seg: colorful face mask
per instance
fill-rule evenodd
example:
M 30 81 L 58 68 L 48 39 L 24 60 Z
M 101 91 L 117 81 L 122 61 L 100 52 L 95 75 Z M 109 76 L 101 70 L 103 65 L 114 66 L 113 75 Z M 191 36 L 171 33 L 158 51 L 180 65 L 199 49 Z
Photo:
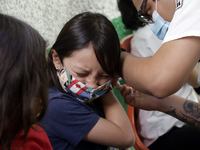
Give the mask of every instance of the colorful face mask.
M 57 75 L 59 79 L 59 81 L 63 89 L 68 93 L 70 93 L 78 99 L 79 101 L 84 102 L 90 102 L 95 99 L 101 96 L 107 92 L 111 87 L 110 86 L 112 81 L 110 80 L 102 85 L 97 87 L 96 89 L 93 89 L 89 87 L 75 78 L 63 67 L 61 71 L 57 71 Z
M 168 28 L 170 24 L 170 23 L 166 21 L 158 14 L 157 9 L 157 0 L 156 1 L 156 9 L 153 13 L 152 16 L 154 23 L 152 28 L 151 29 L 154 34 L 161 40 L 163 40 L 168 30 Z

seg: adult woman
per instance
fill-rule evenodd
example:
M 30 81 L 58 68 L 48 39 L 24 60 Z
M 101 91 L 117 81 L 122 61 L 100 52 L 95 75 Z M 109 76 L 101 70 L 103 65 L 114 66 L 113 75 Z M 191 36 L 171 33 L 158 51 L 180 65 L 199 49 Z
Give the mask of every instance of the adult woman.
M 160 28 L 153 28 L 158 29 L 156 33 L 162 33 L 162 36 L 166 34 L 162 45 L 159 49 L 154 56 L 143 58 L 139 58 L 124 52 L 122 52 L 121 56 L 121 60 L 119 69 L 119 73 L 129 85 L 142 92 L 148 94 L 153 95 L 159 98 L 167 97 L 175 92 L 187 81 L 190 74 L 192 70 L 200 59 L 199 53 L 200 47 L 199 42 L 200 38 L 200 34 L 199 30 L 200 20 L 198 15 L 200 12 L 199 8 L 198 8 L 200 1 L 196 0 L 191 1 L 187 0 L 164 0 L 160 1 L 156 0 L 132 0 L 138 12 L 138 16 L 142 21 L 147 23 L 152 21 L 152 19 L 158 23 L 160 19 Z M 190 114 L 187 120 L 185 117 L 188 113 L 184 108 L 179 105 L 181 98 L 176 98 L 176 95 L 173 99 L 166 107 L 173 103 L 174 111 L 172 115 L 177 118 L 187 123 L 191 124 L 199 128 L 199 119 L 200 115 L 198 112 L 196 115 Z M 169 30 L 168 31 L 164 28 L 166 21 L 170 22 Z M 194 108 L 194 110 L 199 110 L 199 103 L 190 102 L 191 105 L 197 105 L 198 107 Z M 153 13 L 157 16 L 161 15 L 163 19 L 159 16 L 157 22 Z M 198 76 L 198 84 L 200 80 L 200 73 Z M 142 108 L 142 104 L 141 107 L 137 105 L 138 108 Z M 187 100 L 184 99 L 183 103 Z M 163 112 L 167 112 L 164 109 Z M 179 116 L 177 117 L 177 113 Z M 165 32 L 158 32 L 163 31 Z
M 153 19 L 155 23 L 156 22 L 161 22 L 161 24 L 155 24 L 160 26 L 161 28 L 156 27 L 152 29 L 158 29 L 157 33 L 166 34 L 162 45 L 153 57 L 139 58 L 135 57 L 124 52 L 122 52 L 121 58 L 121 62 L 120 73 L 123 77 L 126 82 L 131 86 L 141 91 L 155 96 L 161 98 L 168 96 L 176 92 L 187 80 L 192 70 L 197 63 L 200 58 L 199 53 L 200 48 L 199 41 L 200 34 L 199 29 L 200 20 L 198 15 L 200 13 L 198 8 L 199 4 L 198 0 L 191 1 L 187 0 L 147 0 L 132 0 L 138 12 L 138 15 L 141 20 L 148 23 Z M 169 30 L 167 32 L 167 25 L 166 21 L 170 22 Z
M 192 127 L 169 115 L 158 111 L 148 111 L 141 109 L 135 108 L 137 113 L 137 117 L 136 124 L 138 130 L 137 131 L 140 137 L 144 144 L 152 150 L 157 149 L 171 149 L 169 150 L 178 149 L 190 149 L 191 146 L 194 149 L 199 149 L 199 143 L 198 139 L 200 138 L 200 133 Z M 126 27 L 133 30 L 133 37 L 131 41 L 131 49 L 130 53 L 138 57 L 144 57 L 153 56 L 155 52 L 159 49 L 162 41 L 157 38 L 151 30 L 153 23 L 151 25 L 147 25 L 140 21 L 137 15 L 137 11 L 133 4 L 132 0 L 119 0 L 118 5 L 122 15 L 122 20 Z M 191 81 L 197 81 L 198 72 L 198 68 L 192 71 L 190 80 L 188 80 L 189 82 L 184 84 L 179 91 L 174 94 L 176 95 L 197 102 L 199 98 L 192 86 L 187 83 L 194 83 Z M 189 135 L 190 134 L 195 138 L 188 139 Z M 198 86 L 197 82 L 192 85 L 194 86 Z M 176 144 L 173 142 L 176 141 Z M 189 134 L 185 134 L 188 132 Z
M 52 149 L 49 141 L 47 136 L 43 130 L 37 124 L 40 119 L 44 116 L 47 106 L 47 83 L 45 51 L 45 40 L 41 37 L 37 31 L 27 24 L 19 20 L 7 15 L 0 14 L 0 72 L 1 70 L 0 79 L 0 125 L 0 144 L 2 149 L 12 149 L 17 148 L 21 150 L 24 149 Z
M 111 22 L 102 14 L 85 12 L 74 17 L 65 24 L 51 50 L 49 54 L 49 73 L 51 76 L 51 83 L 49 91 L 49 107 L 43 121 L 41 122 L 45 127 L 48 136 L 54 149 L 107 149 L 107 146 L 127 148 L 133 145 L 134 141 L 134 135 L 130 123 L 126 114 L 120 103 L 115 97 L 110 89 L 111 80 L 114 75 L 120 56 L 120 46 L 117 34 Z

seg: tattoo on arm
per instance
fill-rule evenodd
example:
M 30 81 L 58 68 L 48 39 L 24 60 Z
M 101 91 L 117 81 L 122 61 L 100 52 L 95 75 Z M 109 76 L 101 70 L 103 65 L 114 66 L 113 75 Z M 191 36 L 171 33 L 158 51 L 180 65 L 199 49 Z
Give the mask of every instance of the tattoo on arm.
M 198 128 L 199 130 L 200 128 L 200 103 L 198 103 L 188 100 L 187 99 L 183 105 L 183 106 L 182 110 L 179 110 L 179 111 L 175 108 L 171 107 L 170 110 L 165 112 L 166 113 L 188 124 Z

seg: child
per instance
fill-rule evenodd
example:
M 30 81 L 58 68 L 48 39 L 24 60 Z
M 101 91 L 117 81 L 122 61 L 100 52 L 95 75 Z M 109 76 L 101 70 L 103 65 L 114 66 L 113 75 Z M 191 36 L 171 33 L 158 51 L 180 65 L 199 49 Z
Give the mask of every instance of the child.
M 46 45 L 44 40 L 35 29 L 23 22 L 10 16 L 0 14 L 0 84 L 0 144 L 0 149 L 36 149 L 51 150 L 52 148 L 48 138 L 46 134 L 42 128 L 37 125 L 38 121 L 44 116 L 47 106 L 47 83 L 45 51 L 45 45 Z
M 134 144 L 134 134 L 130 123 L 126 113 L 120 103 L 116 98 L 113 93 L 110 85 L 115 74 L 115 71 L 118 65 L 120 54 L 120 43 L 115 29 L 109 20 L 103 15 L 96 13 L 85 12 L 73 17 L 70 21 L 65 24 L 51 50 L 49 54 L 48 65 L 49 63 L 49 74 L 51 75 L 51 79 L 49 93 L 49 106 L 46 114 L 42 122 L 47 134 L 54 149 L 65 150 L 81 149 L 106 150 L 109 146 L 121 148 L 128 148 Z

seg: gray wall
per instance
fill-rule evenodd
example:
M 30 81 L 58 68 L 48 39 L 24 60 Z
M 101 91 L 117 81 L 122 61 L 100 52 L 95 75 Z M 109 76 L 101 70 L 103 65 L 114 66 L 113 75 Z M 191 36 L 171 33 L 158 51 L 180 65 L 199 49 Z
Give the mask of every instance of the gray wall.
M 57 35 L 65 23 L 76 14 L 86 11 L 98 12 L 103 14 L 109 18 L 107 19 L 112 19 L 117 17 L 121 15 L 120 14 L 117 7 L 117 0 L 0 0 L 0 12 L 6 14 L 11 15 L 20 19 L 26 22 L 39 31 L 40 34 L 44 37 L 47 42 L 47 46 L 50 47 L 54 42 Z

